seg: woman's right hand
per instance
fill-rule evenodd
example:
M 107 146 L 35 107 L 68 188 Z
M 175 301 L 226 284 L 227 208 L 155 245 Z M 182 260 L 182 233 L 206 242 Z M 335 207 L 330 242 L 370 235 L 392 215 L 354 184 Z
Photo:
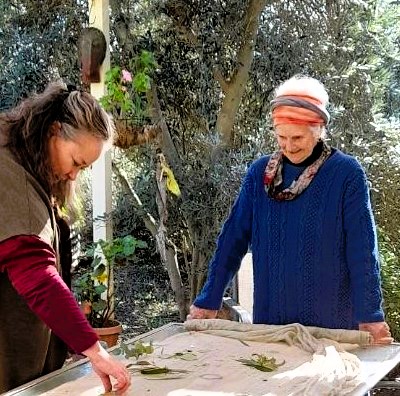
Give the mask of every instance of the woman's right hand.
M 187 320 L 196 319 L 215 319 L 217 315 L 218 311 L 216 310 L 212 310 L 200 308 L 195 306 L 196 305 L 191 305 L 189 313 L 186 318 Z
M 359 330 L 369 332 L 373 338 L 373 344 L 380 345 L 391 344 L 394 340 L 391 335 L 390 329 L 389 325 L 385 322 L 374 322 L 370 323 L 359 323 Z
M 115 389 L 118 395 L 124 395 L 131 383 L 130 375 L 125 365 L 115 359 L 101 346 L 99 342 L 96 342 L 93 346 L 82 352 L 82 353 L 89 358 L 93 369 L 100 378 L 102 382 L 106 392 L 111 392 L 113 389 L 111 381 L 111 377 L 116 380 Z

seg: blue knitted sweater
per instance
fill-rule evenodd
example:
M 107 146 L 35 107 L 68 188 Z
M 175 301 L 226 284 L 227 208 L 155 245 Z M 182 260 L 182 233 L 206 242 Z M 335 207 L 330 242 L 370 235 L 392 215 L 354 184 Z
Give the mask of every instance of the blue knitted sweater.
M 254 304 L 253 309 L 254 323 L 283 324 L 298 322 L 304 325 L 347 329 L 358 328 L 358 323 L 384 321 L 380 281 L 376 232 L 365 174 L 360 164 L 352 157 L 334 149 L 332 155 L 323 165 L 307 189 L 293 201 L 276 201 L 269 197 L 264 189 L 263 174 L 269 157 L 263 157 L 253 163 L 245 177 L 238 197 L 218 238 L 216 251 L 210 263 L 207 281 L 194 304 L 200 308 L 219 309 L 227 286 L 239 268 L 242 257 L 251 248 L 253 256 L 254 290 Z M 284 163 L 283 170 L 284 187 L 288 186 L 305 168 Z

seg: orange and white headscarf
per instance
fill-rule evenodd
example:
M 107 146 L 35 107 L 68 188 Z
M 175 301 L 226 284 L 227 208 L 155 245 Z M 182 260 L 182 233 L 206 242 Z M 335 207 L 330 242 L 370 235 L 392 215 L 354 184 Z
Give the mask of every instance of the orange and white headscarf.
M 272 107 L 272 118 L 274 127 L 281 124 L 295 124 L 318 125 L 328 125 L 330 117 L 324 105 L 317 99 L 309 96 L 297 95 L 281 95 L 271 101 Z

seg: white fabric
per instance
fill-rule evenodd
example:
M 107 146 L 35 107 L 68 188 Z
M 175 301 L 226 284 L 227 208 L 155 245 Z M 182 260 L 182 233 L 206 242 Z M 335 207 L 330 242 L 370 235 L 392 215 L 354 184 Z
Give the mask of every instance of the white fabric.
M 294 345 L 309 352 L 318 352 L 325 339 L 329 343 L 336 342 L 340 343 L 340 348 L 346 350 L 354 349 L 358 346 L 370 345 L 372 342 L 372 338 L 369 332 L 353 330 L 333 329 L 306 326 L 296 323 L 284 325 L 247 324 L 227 320 L 215 319 L 198 319 L 185 322 L 185 329 L 191 331 L 202 331 L 211 334 L 226 337 L 259 342 L 285 342 L 289 345 Z
M 312 354 L 312 359 L 296 368 L 273 376 L 273 381 L 282 380 L 286 383 L 283 393 L 275 393 L 285 395 L 340 395 L 349 393 L 360 383 L 361 367 L 359 359 L 353 354 L 345 352 L 361 346 L 370 345 L 372 341 L 371 335 L 366 332 L 352 330 L 332 329 L 324 329 L 316 327 L 306 327 L 297 323 L 279 326 L 278 325 L 246 324 L 230 321 L 214 319 L 216 320 L 194 320 L 185 322 L 185 328 L 190 331 L 199 331 L 209 334 L 238 339 L 244 341 L 254 341 L 268 343 L 284 342 L 289 345 L 294 346 Z
M 356 356 L 343 350 L 342 344 L 325 338 L 317 339 L 312 334 L 321 335 L 320 329 L 310 328 L 299 325 L 277 326 L 251 325 L 219 320 L 193 320 L 185 323 L 187 331 L 168 337 L 162 341 L 153 343 L 155 350 L 152 355 L 144 356 L 140 359 L 161 367 L 189 371 L 185 373 L 175 373 L 165 376 L 145 377 L 136 371 L 132 372 L 132 386 L 126 395 L 131 396 L 279 396 L 302 395 L 308 396 L 346 395 L 360 383 L 360 362 Z M 46 396 L 79 395 L 89 396 L 102 394 L 100 382 L 96 374 L 90 373 L 83 377 L 58 386 L 42 395 Z M 278 363 L 285 361 L 275 372 L 262 372 L 238 362 L 240 358 L 250 358 L 255 353 L 261 353 L 275 358 Z M 355 335 L 359 342 L 369 341 L 368 334 L 353 332 L 329 330 L 328 334 L 338 340 L 338 333 L 346 341 L 345 348 L 349 347 L 348 343 Z M 184 354 L 189 350 L 193 359 L 186 360 L 176 357 L 176 353 Z M 143 368 L 143 366 L 135 366 L 132 368 Z M 223 337 L 216 335 L 225 333 Z

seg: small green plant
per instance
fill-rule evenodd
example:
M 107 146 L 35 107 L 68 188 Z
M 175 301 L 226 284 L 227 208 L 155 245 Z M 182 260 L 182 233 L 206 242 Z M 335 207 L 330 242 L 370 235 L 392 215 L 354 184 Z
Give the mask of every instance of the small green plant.
M 111 320 L 117 303 L 114 298 L 114 290 L 111 283 L 111 279 L 109 275 L 116 265 L 123 265 L 131 259 L 133 259 L 136 249 L 148 247 L 146 242 L 135 239 L 133 236 L 129 235 L 122 238 L 115 238 L 110 241 L 105 241 L 101 240 L 95 243 L 87 250 L 85 255 L 91 259 L 90 268 L 73 281 L 73 291 L 82 309 L 88 320 L 93 327 L 106 327 Z
M 108 93 L 99 100 L 105 110 L 111 112 L 115 119 L 120 119 L 129 120 L 137 124 L 142 122 L 147 116 L 147 111 L 146 92 L 150 89 L 151 75 L 157 66 L 153 54 L 150 52 L 143 50 L 140 54 L 131 61 L 129 67 L 130 71 L 119 66 L 112 67 L 106 74 L 105 81 Z

